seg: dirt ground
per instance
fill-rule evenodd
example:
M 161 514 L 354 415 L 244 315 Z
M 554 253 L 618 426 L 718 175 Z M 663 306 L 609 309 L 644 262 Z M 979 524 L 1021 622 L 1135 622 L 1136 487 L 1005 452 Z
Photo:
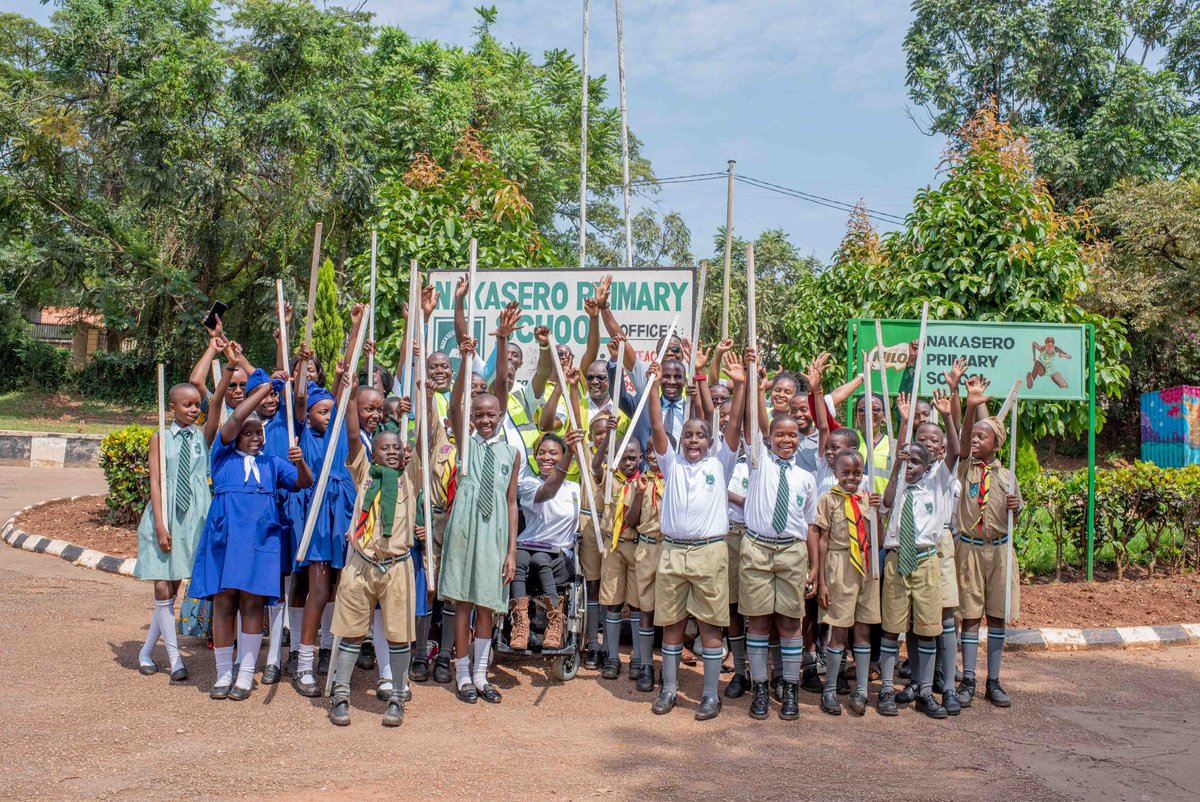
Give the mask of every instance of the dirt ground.
M 28 532 L 66 540 L 118 557 L 135 557 L 137 553 L 137 527 L 114 526 L 108 523 L 103 496 L 88 496 L 73 502 L 63 500 L 43 505 L 18 517 L 18 527 Z
M 752 721 L 746 714 L 748 699 L 732 701 L 715 722 L 693 721 L 701 675 L 685 668 L 680 707 L 666 718 L 651 716 L 648 701 L 626 678 L 606 683 L 587 671 L 567 685 L 548 679 L 543 664 L 500 662 L 493 679 L 506 697 L 499 707 L 463 705 L 444 685 L 417 685 L 404 727 L 389 731 L 378 725 L 383 705 L 366 692 L 373 678 L 356 674 L 350 729 L 333 728 L 325 718 L 327 700 L 305 700 L 286 685 L 258 689 L 247 703 L 209 701 L 205 693 L 213 678 L 212 655 L 196 640 L 182 644 L 192 681 L 172 687 L 165 675 L 139 676 L 135 661 L 152 607 L 150 589 L 132 580 L 78 568 L 55 558 L 1 547 L 0 557 L 0 707 L 6 714 L 0 737 L 0 799 L 111 799 L 176 797 L 203 800 L 285 798 L 292 799 L 693 799 L 701 797 L 770 799 L 1193 800 L 1200 785 L 1200 702 L 1200 648 L 1095 653 L 1013 654 L 1005 657 L 1005 684 L 1016 702 L 1003 712 L 982 702 L 956 719 L 936 722 L 908 710 L 895 719 L 823 716 L 814 695 L 804 693 L 798 722 Z M 62 472 L 0 468 L 0 519 L 39 496 L 61 493 Z M 76 486 L 94 485 L 98 478 L 76 470 Z

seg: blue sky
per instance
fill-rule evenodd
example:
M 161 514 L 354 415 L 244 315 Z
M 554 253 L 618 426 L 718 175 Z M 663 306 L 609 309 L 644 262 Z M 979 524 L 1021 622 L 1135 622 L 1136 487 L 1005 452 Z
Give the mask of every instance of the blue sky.
M 630 123 L 659 177 L 725 170 L 727 159 L 737 159 L 737 173 L 850 203 L 862 198 L 871 209 L 903 215 L 916 189 L 935 181 L 945 139 L 925 136 L 907 116 L 902 42 L 911 17 L 908 3 L 897 0 L 848 0 L 820 4 L 795 0 L 624 0 L 625 52 Z M 365 0 L 380 22 L 399 26 L 420 37 L 467 45 L 477 19 L 473 6 L 494 3 L 500 12 L 493 34 L 534 54 L 558 47 L 580 51 L 582 0 Z M 782 228 L 803 251 L 827 261 L 841 239 L 846 218 L 844 213 L 738 183 L 735 190 L 735 233 L 749 237 L 766 228 Z M 709 256 L 712 237 L 725 218 L 725 183 L 721 180 L 664 187 L 653 203 L 663 210 L 679 210 L 691 228 L 696 256 Z M 591 0 L 590 72 L 609 74 L 612 103 L 617 98 L 615 20 L 612 0 Z M 8 0 L 8 8 L 46 20 L 52 8 L 32 0 Z

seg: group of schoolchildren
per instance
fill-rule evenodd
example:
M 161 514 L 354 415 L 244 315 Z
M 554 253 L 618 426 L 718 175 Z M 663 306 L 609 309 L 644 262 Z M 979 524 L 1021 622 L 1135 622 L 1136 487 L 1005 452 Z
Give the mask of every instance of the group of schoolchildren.
M 327 388 L 324 368 L 306 346 L 289 356 L 280 344 L 273 373 L 254 367 L 218 327 L 189 381 L 169 388 L 170 426 L 150 443 L 150 500 L 139 528 L 138 578 L 154 581 L 154 611 L 138 663 L 143 675 L 158 672 L 152 649 L 163 639 L 173 682 L 188 679 L 178 648 L 174 605 L 183 579 L 190 598 L 211 600 L 216 677 L 210 697 L 243 701 L 252 694 L 265 630 L 268 643 L 260 682 L 269 686 L 289 674 L 299 695 L 322 697 L 322 677 L 332 672 L 330 721 L 348 725 L 351 674 L 378 667 L 377 698 L 386 703 L 383 724 L 400 726 L 415 682 L 451 683 L 461 701 L 500 703 L 501 694 L 488 680 L 495 631 L 518 654 L 575 650 L 567 625 L 571 581 L 585 582 L 587 604 L 578 643 L 582 665 L 610 681 L 621 676 L 621 632 L 628 609 L 633 637 L 627 674 L 661 716 L 677 705 L 681 662 L 703 662 L 703 687 L 695 718 L 714 719 L 725 699 L 750 695 L 750 716 L 798 719 L 800 689 L 818 693 L 825 713 L 866 712 L 870 680 L 878 678 L 877 711 L 891 717 L 908 702 L 934 719 L 957 714 L 975 698 L 980 624 L 988 619 L 985 698 L 999 707 L 1011 704 L 999 681 L 1008 596 L 1014 618 L 1020 598 L 1015 571 L 1008 571 L 1008 519 L 1022 504 L 1009 471 L 996 460 L 1007 430 L 988 410 L 987 381 L 954 364 L 931 404 L 899 392 L 892 409 L 882 396 L 856 396 L 851 427 L 840 426 L 833 411 L 861 386 L 862 376 L 824 393 L 825 353 L 804 372 L 766 376 L 754 347 L 736 355 L 728 339 L 707 350 L 672 335 L 647 362 L 626 341 L 608 302 L 611 279 L 601 281 L 584 304 L 592 326 L 580 360 L 538 327 L 539 358 L 530 382 L 515 381 L 524 356 L 508 339 L 522 326 L 515 302 L 501 312 L 490 359 L 468 331 L 464 302 L 471 288 L 464 277 L 455 289 L 455 326 L 460 363 L 456 376 L 445 352 L 421 353 L 422 336 L 414 337 L 412 363 L 358 373 L 344 356 Z M 350 344 L 360 337 L 364 308 L 351 309 Z M 218 353 L 226 362 L 210 393 L 205 380 Z M 419 298 L 427 320 L 439 299 L 428 287 Z M 601 327 L 608 333 L 607 356 L 601 356 Z M 898 673 L 912 678 L 896 692 Z M 903 637 L 908 661 L 898 667 Z

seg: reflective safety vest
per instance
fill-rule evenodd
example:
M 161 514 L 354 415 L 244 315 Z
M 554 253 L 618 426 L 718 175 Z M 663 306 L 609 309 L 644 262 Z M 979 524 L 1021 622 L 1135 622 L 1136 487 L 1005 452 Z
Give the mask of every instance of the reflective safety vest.
M 886 489 L 891 467 L 891 442 L 887 435 L 883 433 L 874 449 L 875 485 L 874 492 L 882 495 Z M 864 435 L 860 440 L 859 452 L 863 459 L 867 460 L 867 449 Z
M 590 418 L 590 409 L 585 387 L 581 387 L 580 411 L 581 419 L 581 428 L 585 435 L 585 451 L 589 461 L 594 453 L 594 449 L 590 445 L 590 439 L 586 439 L 589 432 Z M 628 416 L 618 409 L 618 424 L 615 436 L 618 438 L 617 445 L 624 436 L 629 427 L 630 421 Z M 572 464 L 565 477 L 567 481 L 580 482 L 581 473 L 577 458 Z M 554 433 L 561 437 L 565 437 L 567 426 L 565 422 L 555 429 Z M 568 400 L 560 398 L 559 413 L 565 417 L 566 413 L 564 405 Z M 555 384 L 548 382 L 544 394 L 548 398 L 553 391 Z M 586 493 L 583 497 L 583 504 L 587 503 Z M 535 456 L 532 452 L 530 458 L 533 463 Z M 590 464 L 585 468 L 590 472 L 591 468 Z M 539 420 L 541 413 L 541 407 L 538 411 Z M 513 404 L 510 398 L 510 411 Z
M 507 401 L 507 411 L 510 422 L 516 427 L 524 443 L 530 469 L 537 475 L 536 452 L 536 446 L 541 434 L 538 428 L 537 421 L 530 420 L 522 403 L 515 394 L 509 393 Z

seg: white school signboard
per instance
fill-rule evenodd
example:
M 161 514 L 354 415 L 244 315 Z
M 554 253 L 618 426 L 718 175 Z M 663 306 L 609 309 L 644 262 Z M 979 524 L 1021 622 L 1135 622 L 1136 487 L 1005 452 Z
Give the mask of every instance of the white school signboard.
M 494 339 L 486 335 L 495 331 L 501 312 L 511 300 L 521 304 L 523 327 L 509 340 L 524 351 L 523 367 L 516 378 L 531 378 L 538 356 L 538 346 L 534 338 L 534 328 L 547 325 L 555 342 L 570 346 L 578 359 L 586 346 L 589 323 L 583 300 L 595 296 L 595 286 L 605 275 L 613 275 L 610 305 L 628 340 L 643 358 L 649 358 L 674 317 L 679 314 L 678 332 L 681 337 L 690 336 L 694 315 L 694 268 L 655 268 L 609 269 L 545 268 L 476 270 L 475 316 L 471 330 L 475 339 L 487 342 L 480 355 L 486 357 L 494 347 Z M 433 349 L 446 352 L 457 365 L 458 354 L 453 325 L 454 287 L 465 271 L 431 270 L 429 280 L 439 293 L 438 305 L 430 319 Z M 599 356 L 607 359 L 607 333 L 599 319 L 602 346 Z

